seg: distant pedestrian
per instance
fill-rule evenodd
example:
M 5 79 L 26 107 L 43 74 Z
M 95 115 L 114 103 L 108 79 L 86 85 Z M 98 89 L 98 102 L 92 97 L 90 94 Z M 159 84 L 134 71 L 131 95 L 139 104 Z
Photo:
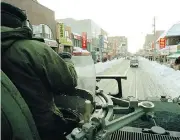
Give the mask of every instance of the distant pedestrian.
M 175 64 L 175 68 L 176 70 L 180 70 L 180 57 L 178 57 L 177 59 L 176 57 Z
M 161 56 L 160 61 L 160 63 L 163 63 L 163 58 Z
M 176 65 L 180 64 L 180 57 L 178 57 L 177 59 L 176 57 L 175 64 Z
M 100 62 L 100 58 L 98 58 L 97 61 L 97 63 Z

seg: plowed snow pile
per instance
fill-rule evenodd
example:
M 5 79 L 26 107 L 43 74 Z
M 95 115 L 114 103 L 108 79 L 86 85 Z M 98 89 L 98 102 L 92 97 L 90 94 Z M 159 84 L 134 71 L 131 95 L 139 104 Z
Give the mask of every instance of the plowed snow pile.
M 177 71 L 164 65 L 162 65 L 154 61 L 150 61 L 144 58 L 140 58 L 141 68 L 147 72 L 152 75 L 155 81 L 158 85 L 159 86 L 163 87 L 165 94 L 170 96 L 172 97 L 176 97 L 180 95 L 180 71 Z

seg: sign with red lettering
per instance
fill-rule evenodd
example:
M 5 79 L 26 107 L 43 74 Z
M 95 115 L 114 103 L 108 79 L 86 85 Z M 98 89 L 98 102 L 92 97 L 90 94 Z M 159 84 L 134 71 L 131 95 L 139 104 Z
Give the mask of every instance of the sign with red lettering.
M 154 41 L 152 43 L 152 49 L 154 49 L 155 48 Z
M 82 34 L 82 49 L 87 49 L 87 34 L 88 33 L 84 32 Z
M 164 38 L 160 38 L 159 43 L 160 49 L 161 49 L 165 48 L 166 44 L 166 39 Z

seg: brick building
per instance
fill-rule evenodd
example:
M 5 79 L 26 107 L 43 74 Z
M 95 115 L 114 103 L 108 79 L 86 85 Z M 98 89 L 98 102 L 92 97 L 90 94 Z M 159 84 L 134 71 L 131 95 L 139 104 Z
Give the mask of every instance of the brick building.
M 54 11 L 51 10 L 44 6 L 37 2 L 39 1 L 36 0 L 1 0 L 4 2 L 9 3 L 18 7 L 22 9 L 22 10 L 26 10 L 27 16 L 28 14 L 28 19 L 30 20 L 31 24 L 35 25 L 44 24 L 48 25 L 52 31 L 53 35 L 53 38 L 56 39 L 56 26 L 55 15 Z

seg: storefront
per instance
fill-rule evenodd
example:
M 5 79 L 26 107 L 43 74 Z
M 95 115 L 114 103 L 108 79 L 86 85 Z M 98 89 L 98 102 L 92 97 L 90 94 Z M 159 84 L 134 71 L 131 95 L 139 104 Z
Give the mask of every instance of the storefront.
M 108 56 L 108 36 L 107 38 L 108 33 L 102 29 L 101 30 L 101 35 L 103 40 L 102 44 L 103 42 L 102 48 L 103 46 L 102 51 L 102 56 L 103 58 L 107 58 Z
M 104 47 L 102 52 L 103 58 L 107 58 L 108 56 L 108 42 L 107 35 L 103 35 L 103 40 L 104 38 L 103 44 L 104 42 Z
M 76 47 L 81 47 L 82 45 L 82 39 L 81 35 L 80 35 L 76 33 L 72 33 L 72 38 L 73 46 Z
M 82 48 L 82 36 L 76 33 L 72 33 L 72 39 L 73 45 L 74 47 L 78 47 Z M 93 52 L 91 50 L 91 40 L 89 39 L 87 39 L 87 49 L 89 52 Z
M 56 40 L 55 40 L 53 35 L 52 32 L 53 31 L 49 28 L 50 27 L 44 24 L 39 24 L 41 25 L 32 25 L 33 27 L 33 35 L 36 37 L 44 38 L 46 44 L 51 47 L 51 48 L 57 52 L 58 50 L 58 44 Z
M 180 57 L 180 44 L 178 45 L 176 45 L 176 52 L 175 52 L 168 56 L 169 59 L 175 59 L 179 57 Z
M 58 49 L 63 51 L 72 53 L 73 49 L 73 43 L 71 39 L 71 27 L 64 25 L 64 23 L 56 23 L 56 30 L 57 36 L 57 40 L 60 45 L 59 44 L 60 48 L 61 49 Z
M 65 39 L 60 39 L 60 46 L 63 50 L 64 52 L 68 52 L 72 53 L 73 49 L 73 45 L 72 41 L 68 38 L 63 38 Z
M 175 24 L 165 32 L 158 38 L 157 42 L 161 41 L 159 40 L 163 38 L 165 39 L 165 46 L 162 48 L 159 46 L 158 45 L 158 49 L 160 49 L 161 55 L 166 56 L 173 55 L 171 54 L 177 53 L 178 49 L 178 45 L 180 42 L 180 22 Z M 157 44 L 159 45 L 159 43 Z
M 44 38 L 46 44 L 53 49 L 53 50 L 57 52 L 58 50 L 58 45 L 57 41 Z

